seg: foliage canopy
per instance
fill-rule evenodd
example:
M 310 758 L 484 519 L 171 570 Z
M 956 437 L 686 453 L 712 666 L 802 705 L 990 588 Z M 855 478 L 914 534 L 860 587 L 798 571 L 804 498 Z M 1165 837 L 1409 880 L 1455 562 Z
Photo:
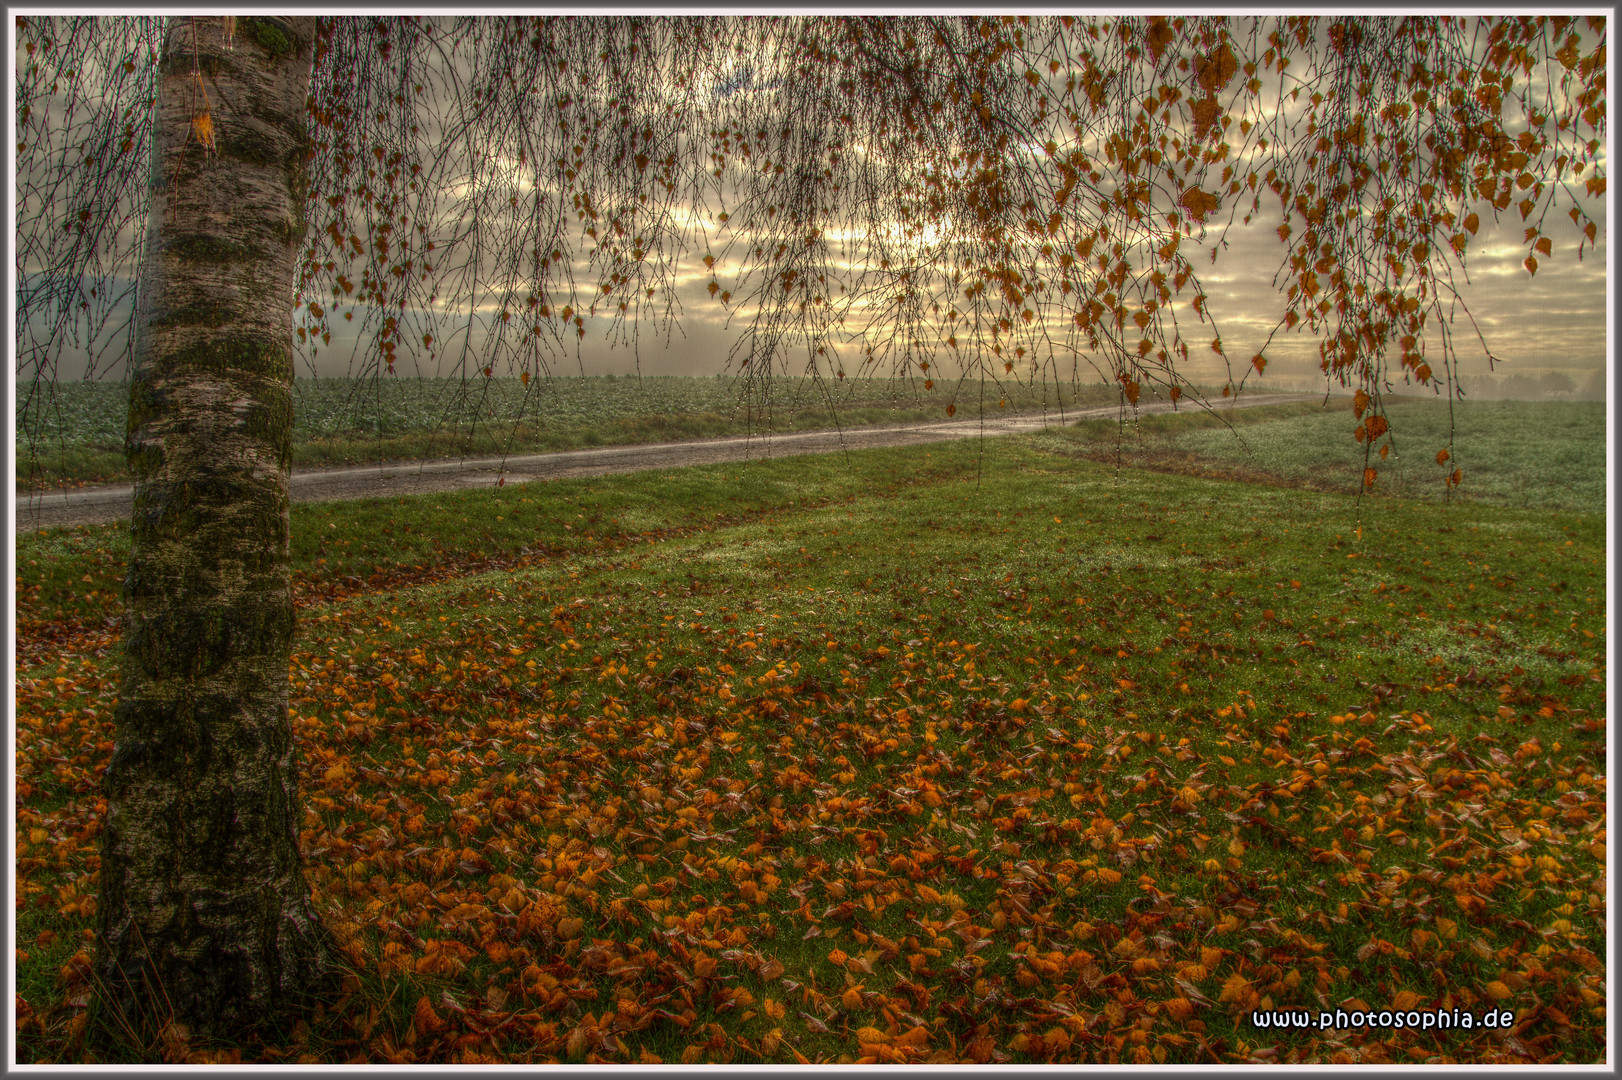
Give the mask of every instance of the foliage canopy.
M 1520 215 L 1530 275 L 1552 253 L 1561 217 L 1570 218 L 1579 255 L 1597 240 L 1604 180 L 1606 20 L 1565 18 L 1188 17 L 398 18 L 323 18 L 310 97 L 309 222 L 296 307 L 298 344 L 309 359 L 331 344 L 334 318 L 361 320 L 360 371 L 389 372 L 403 355 L 425 355 L 463 371 L 541 373 L 601 315 L 613 340 L 634 343 L 644 323 L 665 332 L 682 311 L 677 285 L 697 275 L 742 328 L 731 359 L 751 378 L 803 354 L 808 372 L 843 378 L 843 357 L 933 380 L 945 355 L 984 378 L 1035 377 L 1086 362 L 1117 379 L 1129 404 L 1151 385 L 1178 397 L 1191 351 L 1227 357 L 1198 272 L 1236 223 L 1276 227 L 1280 243 L 1276 334 L 1309 333 L 1326 375 L 1357 389 L 1358 437 L 1372 451 L 1390 437 L 1379 394 L 1399 380 L 1454 389 L 1460 277 L 1483 219 Z M 19 371 L 48 376 L 65 341 L 98 339 L 130 290 L 149 198 L 144 170 L 161 37 L 161 19 L 19 18 L 19 229 Z M 1230 386 L 1267 363 L 1265 350 L 1229 366 Z M 273 30 L 244 18 L 238 35 L 273 49 Z M 219 101 L 213 127 L 231 125 L 231 103 Z

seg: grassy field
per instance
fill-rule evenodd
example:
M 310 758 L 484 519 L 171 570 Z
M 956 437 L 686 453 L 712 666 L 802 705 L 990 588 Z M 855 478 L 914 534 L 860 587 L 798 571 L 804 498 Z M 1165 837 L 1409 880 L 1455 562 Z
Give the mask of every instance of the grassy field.
M 1421 499 L 1448 498 L 1510 506 L 1572 510 L 1604 507 L 1607 478 L 1605 403 L 1601 402 L 1467 401 L 1452 404 L 1433 398 L 1397 398 L 1387 408 L 1396 450 L 1387 460 L 1371 454 L 1379 493 Z M 1365 464 L 1365 450 L 1351 435 L 1356 422 L 1347 400 L 1331 400 L 1326 408 L 1317 402 L 1263 407 L 1214 416 L 1203 412 L 1151 415 L 1124 426 L 1114 420 L 1086 420 L 1063 432 L 1043 436 L 1044 446 L 1107 463 L 1172 472 L 1278 482 L 1325 491 L 1357 492 Z M 1463 472 L 1464 484 L 1449 494 L 1443 479 L 1456 467 Z M 1437 452 L 1450 444 L 1453 448 L 1445 468 L 1436 462 Z
M 1446 504 L 1116 467 L 1087 431 L 294 508 L 299 618 L 292 701 L 307 809 L 301 836 L 317 898 L 345 949 L 345 986 L 310 1023 L 269 1044 L 200 1048 L 171 1033 L 120 1053 L 149 1060 L 770 1062 L 1597 1062 L 1605 1060 L 1606 532 L 1603 502 L 1519 508 L 1546 464 L 1509 446 L 1473 449 L 1510 472 L 1477 499 Z M 17 969 L 19 1060 L 78 1060 L 94 908 L 99 776 L 110 752 L 124 530 L 114 526 L 18 536 Z M 1509 1010 L 1508 1028 L 1258 1027 L 1257 1013 L 1338 1010 Z M 1251 445 L 1314 418 L 1284 416 L 1243 428 Z
M 729 378 L 607 376 L 532 380 L 527 386 L 517 378 L 435 379 L 296 379 L 294 383 L 294 468 L 306 470 L 363 463 L 542 452 L 596 446 L 662 442 L 759 432 L 809 430 L 939 420 L 952 400 L 969 416 L 983 404 L 978 385 L 955 394 L 944 383 L 927 392 L 921 383 L 867 379 L 819 382 L 784 377 L 749 386 Z M 29 404 L 30 384 L 19 387 L 16 440 L 19 480 L 36 488 L 67 484 L 129 482 L 122 454 L 128 387 L 117 382 L 73 382 L 39 390 L 39 401 Z M 988 387 L 983 405 L 990 410 L 1051 411 L 1116 402 L 1119 390 L 1101 386 L 1027 387 Z

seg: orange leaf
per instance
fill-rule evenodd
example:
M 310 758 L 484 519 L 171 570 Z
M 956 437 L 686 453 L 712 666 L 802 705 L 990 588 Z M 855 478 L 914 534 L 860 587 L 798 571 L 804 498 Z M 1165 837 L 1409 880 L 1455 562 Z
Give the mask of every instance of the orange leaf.
M 485 366 L 482 370 L 484 375 L 491 378 L 493 370 L 491 366 Z
M 1225 1002 L 1234 1001 L 1244 1001 L 1252 987 L 1252 982 L 1242 974 L 1235 972 L 1226 979 L 1218 999 Z
M 1205 192 L 1198 188 L 1190 188 L 1181 194 L 1180 203 L 1196 221 L 1203 222 L 1207 215 L 1216 211 L 1220 206 L 1220 198 L 1216 195 Z
M 520 379 L 522 384 L 526 386 L 530 380 L 530 375 L 528 371 L 525 371 L 521 373 Z
M 1437 452 L 1436 459 L 1438 465 L 1445 464 L 1449 459 L 1451 455 L 1448 449 L 1445 448 Z
M 1238 62 L 1225 41 L 1214 52 L 1198 61 L 1197 77 L 1200 87 L 1213 94 L 1222 89 L 1231 81 L 1238 69 Z
M 1473 235 L 1478 231 L 1480 223 L 1479 216 L 1475 213 L 1470 213 L 1464 220 L 1462 224 L 1465 229 Z
M 1203 141 L 1206 135 L 1212 128 L 1217 126 L 1222 110 L 1214 96 L 1209 96 L 1195 101 L 1192 108 L 1195 127 L 1194 133 L 1196 141 Z
M 413 1022 L 418 1032 L 424 1035 L 433 1035 L 445 1028 L 445 1023 L 437 1014 L 433 1008 L 427 996 L 420 996 L 416 1006 Z
M 947 413 L 948 417 L 955 415 L 955 404 L 949 404 L 947 407 Z
M 1365 469 L 1363 473 L 1363 481 L 1365 488 L 1372 489 L 1375 483 L 1376 477 L 1376 470 L 1371 467 Z
M 192 131 L 206 151 L 216 150 L 214 132 L 211 115 L 205 111 L 194 115 L 192 122 Z
M 1164 17 L 1156 17 L 1151 19 L 1149 32 L 1147 38 L 1152 59 L 1157 62 L 1174 39 L 1174 31 L 1168 20 Z

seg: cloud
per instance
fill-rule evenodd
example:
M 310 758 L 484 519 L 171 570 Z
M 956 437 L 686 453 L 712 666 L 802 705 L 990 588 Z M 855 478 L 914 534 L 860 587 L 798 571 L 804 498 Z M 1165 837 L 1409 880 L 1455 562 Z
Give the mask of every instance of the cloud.
M 653 299 L 641 322 L 615 327 L 611 320 L 586 318 L 584 338 L 565 331 L 547 354 L 537 340 L 519 344 L 520 334 L 500 335 L 495 326 L 504 297 L 485 295 L 465 300 L 466 326 L 436 328 L 438 372 L 480 365 L 493 350 L 504 363 L 545 355 L 550 370 L 711 374 L 722 370 L 741 344 L 750 316 L 749 285 L 735 286 L 736 261 L 717 266 L 721 288 L 739 291 L 727 307 L 707 293 L 712 274 L 699 260 L 705 249 L 746 251 L 756 238 L 717 230 L 715 217 L 679 204 L 667 221 L 690 240 L 693 254 L 672 266 L 661 281 L 671 290 Z M 1468 279 L 1457 277 L 1462 304 L 1453 323 L 1466 375 L 1487 370 L 1486 351 L 1473 340 L 1479 328 L 1492 354 L 1512 365 L 1553 364 L 1576 373 L 1598 370 L 1607 360 L 1606 320 L 1608 295 L 1603 207 L 1599 207 L 1600 242 L 1577 262 L 1575 237 L 1550 228 L 1558 246 L 1529 276 L 1521 224 L 1513 210 L 1496 224 L 1488 213 L 1467 257 Z M 1275 328 L 1284 301 L 1273 282 L 1285 253 L 1274 232 L 1279 212 L 1265 203 L 1250 225 L 1235 225 L 1215 266 L 1199 256 L 1194 259 L 1214 323 L 1182 322 L 1192 352 L 1187 374 L 1200 380 L 1227 372 L 1227 366 L 1204 346 L 1218 332 L 1235 370 L 1244 370 Z M 519 164 L 507 145 L 471 162 L 450 162 L 439 175 L 451 196 L 479 168 L 482 185 L 511 185 L 521 196 L 513 207 L 503 187 L 479 225 L 497 231 L 527 224 L 544 240 L 551 228 L 574 228 L 575 219 L 553 177 Z M 776 72 L 740 58 L 726 73 L 696 89 L 701 96 L 742 109 L 754 98 L 757 106 L 779 96 Z M 324 374 L 367 371 L 362 311 L 351 324 L 334 319 L 332 343 L 321 346 L 315 367 Z M 1316 341 L 1302 333 L 1276 335 L 1267 347 L 1269 377 L 1310 378 L 1316 373 Z M 861 228 L 828 229 L 831 268 L 848 271 L 862 264 L 879 240 Z M 582 287 L 574 305 L 589 308 L 588 290 L 597 277 L 588 252 L 580 252 L 569 270 Z M 656 92 L 630 94 L 637 125 L 657 122 Z M 889 301 L 873 295 L 851 305 L 851 332 L 860 332 L 867 313 Z M 951 241 L 952 225 L 948 223 L 922 238 L 922 246 Z M 398 366 L 413 373 L 428 356 L 406 351 Z M 897 241 L 900 225 L 879 223 L 889 243 Z M 679 312 L 679 326 L 664 325 L 666 309 Z M 492 265 L 480 265 L 476 277 L 488 282 Z M 416 309 L 401 321 L 423 320 L 427 314 Z M 785 363 L 797 368 L 805 359 L 791 353 Z M 550 298 L 555 308 L 565 300 L 559 287 Z M 545 205 L 545 215 L 536 215 L 523 204 Z M 1023 147 L 1033 158 L 1044 152 L 1033 143 Z M 945 351 L 939 359 L 949 365 L 958 362 Z M 1218 237 L 1214 226 L 1206 233 L 1208 244 Z M 552 102 L 536 99 L 536 108 L 549 108 Z M 719 201 L 724 184 L 710 194 Z

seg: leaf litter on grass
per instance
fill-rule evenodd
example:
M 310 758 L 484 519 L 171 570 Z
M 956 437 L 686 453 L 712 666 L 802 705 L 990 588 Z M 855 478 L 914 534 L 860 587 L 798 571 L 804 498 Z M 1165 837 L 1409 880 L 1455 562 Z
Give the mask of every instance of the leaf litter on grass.
M 338 583 L 308 565 L 291 699 L 307 810 L 300 835 L 312 882 L 353 973 L 297 1047 L 251 1048 L 243 1059 L 391 1061 L 1592 1061 L 1604 1056 L 1605 749 L 1602 529 L 1581 518 L 1397 505 L 1361 538 L 1290 501 L 1333 499 L 1181 478 L 1145 477 L 1126 500 L 1102 469 L 1009 450 L 1031 473 L 993 489 L 962 483 L 974 453 L 942 451 L 928 474 L 898 463 L 886 488 L 799 503 L 776 494 L 723 521 L 649 537 L 598 526 L 556 547 L 458 556 L 375 583 Z M 18 665 L 19 1043 L 47 1057 L 85 994 L 99 815 L 98 778 L 111 747 L 112 632 L 86 624 Z M 1253 1010 L 1499 1009 L 1515 1013 L 1507 1030 L 1292 1030 L 1254 1026 Z M 504 515 L 559 515 L 551 484 L 503 502 Z M 417 526 L 456 542 L 453 499 Z M 714 469 L 687 483 L 724 485 L 740 471 Z M 784 462 L 759 467 L 771 479 L 812 467 Z

